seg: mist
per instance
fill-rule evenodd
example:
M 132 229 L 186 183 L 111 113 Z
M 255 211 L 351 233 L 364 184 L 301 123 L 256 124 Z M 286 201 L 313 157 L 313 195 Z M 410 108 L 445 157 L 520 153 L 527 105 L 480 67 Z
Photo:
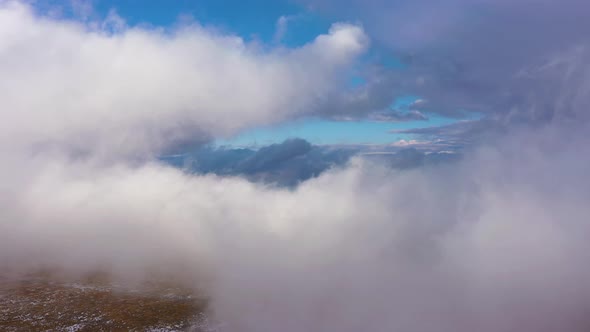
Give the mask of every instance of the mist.
M 212 315 L 224 323 L 227 331 L 414 331 L 433 330 L 446 331 L 587 330 L 589 288 L 587 225 L 589 185 L 584 179 L 589 164 L 585 138 L 547 128 L 541 132 L 522 133 L 494 145 L 479 148 L 458 164 L 399 171 L 357 159 L 344 168 L 331 170 L 291 190 L 271 188 L 239 178 L 190 175 L 174 168 L 154 163 L 133 167 L 122 165 L 106 167 L 56 158 L 31 161 L 39 166 L 27 170 L 26 180 L 18 183 L 3 200 L 0 248 L 0 261 L 6 269 L 17 271 L 52 266 L 76 275 L 103 269 L 124 280 L 139 280 L 154 275 L 172 276 L 209 296 Z M 552 142 L 530 146 L 524 154 L 514 142 Z

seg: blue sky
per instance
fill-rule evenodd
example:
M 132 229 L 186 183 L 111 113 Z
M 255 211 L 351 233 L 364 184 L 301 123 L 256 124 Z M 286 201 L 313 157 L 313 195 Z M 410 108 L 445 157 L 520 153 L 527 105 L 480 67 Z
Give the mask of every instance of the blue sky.
M 291 1 L 281 1 L 255 0 L 251 1 L 229 0 L 200 0 L 196 1 L 182 0 L 173 1 L 163 0 L 93 0 L 91 16 L 104 17 L 113 9 L 131 25 L 145 24 L 164 27 L 172 27 L 183 17 L 191 17 L 201 24 L 214 27 L 226 33 L 236 34 L 249 41 L 258 41 L 266 45 L 280 44 L 287 47 L 295 47 L 309 42 L 318 35 L 326 32 L 334 21 L 330 18 L 321 15 Z M 452 124 L 460 119 L 449 118 L 437 115 L 429 114 L 429 121 L 383 122 L 365 120 L 351 121 L 337 121 L 318 118 L 306 118 L 263 128 L 256 128 L 240 133 L 234 137 L 216 140 L 216 145 L 254 146 L 275 143 L 288 138 L 297 137 L 303 138 L 315 144 L 385 144 L 404 139 L 413 138 L 402 134 L 391 134 L 390 130 L 418 128 Z M 373 41 L 372 47 L 355 69 L 376 62 L 389 70 L 404 70 L 404 65 Z M 61 7 L 63 16 L 77 16 L 68 1 L 41 0 L 38 7 Z M 350 74 L 349 86 L 358 86 L 366 83 L 363 77 Z M 392 107 L 397 108 L 417 98 L 409 96 L 392 102 Z M 285 17 L 287 23 L 281 33 L 277 23 L 280 17 Z M 81 0 L 77 0 L 72 3 L 85 3 Z
M 314 144 L 322 145 L 343 144 L 387 144 L 403 139 L 413 139 L 412 135 L 389 133 L 394 130 L 429 127 L 450 124 L 456 122 L 456 119 L 437 116 L 432 116 L 429 121 L 412 121 L 395 123 L 365 120 L 355 121 L 334 121 L 315 118 L 308 118 L 275 126 L 252 129 L 230 139 L 216 141 L 216 145 L 225 145 L 251 147 L 266 145 L 282 141 L 291 138 L 303 138 Z
M 282 16 L 289 17 L 289 30 L 286 34 L 283 43 L 289 46 L 294 46 L 302 44 L 327 31 L 332 21 L 324 18 L 291 1 L 284 1 L 252 0 L 248 1 L 230 0 L 125 0 L 91 0 L 92 6 L 96 15 L 105 16 L 112 8 L 131 25 L 146 24 L 165 27 L 174 25 L 183 16 L 188 16 L 205 25 L 214 26 L 225 32 L 236 34 L 248 40 L 257 39 L 267 43 L 272 42 L 276 31 L 277 20 Z M 37 8 L 61 7 L 64 16 L 74 16 L 68 0 L 40 0 Z M 74 3 L 84 3 L 86 0 L 73 0 Z
M 428 120 L 423 120 L 396 122 L 377 121 L 371 120 L 345 121 L 339 121 L 316 118 L 306 118 L 278 125 L 251 129 L 236 136 L 228 139 L 219 139 L 214 143 L 219 146 L 227 145 L 232 146 L 255 147 L 271 144 L 291 138 L 303 138 L 314 144 L 323 145 L 346 144 L 387 144 L 401 140 L 415 139 L 414 135 L 391 133 L 395 130 L 430 127 L 447 125 L 457 122 L 459 119 L 432 114 L 427 114 Z M 403 98 L 399 98 L 391 105 L 393 109 L 403 110 L 419 97 L 415 96 L 408 96 Z M 465 117 L 471 119 L 479 118 L 475 113 Z

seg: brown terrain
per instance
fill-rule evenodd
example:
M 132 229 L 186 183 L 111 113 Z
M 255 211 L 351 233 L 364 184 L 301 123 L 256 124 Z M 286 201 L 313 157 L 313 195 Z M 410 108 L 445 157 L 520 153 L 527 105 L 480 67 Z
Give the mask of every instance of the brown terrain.
M 37 274 L 16 280 L 7 278 L 0 279 L 0 331 L 159 331 L 193 331 L 198 332 L 216 331 L 208 326 L 205 314 L 206 301 L 184 289 L 160 283 L 147 283 L 138 288 L 122 287 L 101 276 L 94 276 L 74 281 L 66 281 L 43 274 Z

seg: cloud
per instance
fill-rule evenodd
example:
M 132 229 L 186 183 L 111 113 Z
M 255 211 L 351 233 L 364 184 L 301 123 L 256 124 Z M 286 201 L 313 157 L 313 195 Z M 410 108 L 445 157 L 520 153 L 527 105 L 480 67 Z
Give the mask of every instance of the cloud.
M 480 112 L 484 115 L 501 119 L 507 123 L 543 124 L 548 122 L 587 118 L 590 54 L 586 31 L 590 30 L 590 22 L 582 17 L 590 8 L 587 1 L 579 0 L 554 1 L 550 0 L 490 1 L 453 0 L 442 2 L 430 0 L 356 1 L 311 0 L 302 2 L 311 3 L 316 10 L 327 12 L 338 17 L 360 19 L 372 37 L 405 65 L 404 70 L 389 70 L 388 88 L 397 95 L 412 94 L 425 98 L 428 102 L 418 106 L 418 110 L 457 116 L 464 110 Z
M 341 91 L 323 102 L 317 113 L 324 117 L 338 119 L 361 119 L 365 118 L 372 113 L 380 112 L 390 106 L 399 92 L 392 88 L 393 84 L 392 77 L 381 70 L 371 70 L 374 68 L 363 68 L 362 75 L 366 83 L 353 88 Z
M 74 15 L 84 21 L 89 20 L 92 16 L 96 16 L 93 5 L 92 1 L 86 0 L 70 0 L 70 6 L 72 10 Z
M 404 147 L 412 145 L 420 144 L 420 142 L 416 140 L 403 140 L 403 139 L 393 143 L 394 146 Z
M 365 152 L 360 154 L 366 161 L 375 163 L 381 166 L 399 170 L 408 170 L 426 167 L 438 166 L 446 164 L 453 166 L 462 159 L 462 154 L 455 150 L 441 150 L 442 145 L 435 143 L 428 142 L 420 143 L 413 141 L 401 143 L 393 145 L 398 148 L 394 151 Z M 428 151 L 432 149 L 435 151 Z
M 193 153 L 161 158 L 163 161 L 192 173 L 201 174 L 215 174 L 225 176 L 240 176 L 252 181 L 281 186 L 293 187 L 334 167 L 344 167 L 350 158 L 360 150 L 357 148 L 312 146 L 309 142 L 302 139 L 295 138 L 286 140 L 281 143 L 262 147 L 257 150 L 239 148 L 235 149 L 224 147 L 218 148 L 204 147 Z
M 298 17 L 292 15 L 288 16 L 284 16 L 284 15 L 279 17 L 276 23 L 276 29 L 275 33 L 273 37 L 273 41 L 276 43 L 280 43 L 284 38 L 287 32 L 289 22 Z
M 389 131 L 393 134 L 405 134 L 416 135 L 428 140 L 431 146 L 445 147 L 452 147 L 455 149 L 469 148 L 469 147 L 488 142 L 492 142 L 499 137 L 519 128 L 515 127 L 507 129 L 501 121 L 485 118 L 478 120 L 464 120 L 448 125 L 396 130 Z
M 254 156 L 245 161 L 242 167 L 249 171 L 258 171 L 267 169 L 273 165 L 282 163 L 294 158 L 308 153 L 312 148 L 310 143 L 302 139 L 289 139 L 280 144 L 273 144 L 269 146 L 261 148 L 260 150 L 256 152 Z
M 370 119 L 378 121 L 391 122 L 416 121 L 427 121 L 430 119 L 426 115 L 419 111 L 413 110 L 406 112 L 402 112 L 394 110 L 387 110 L 389 111 L 375 112 L 369 115 Z
M 125 27 L 115 14 L 110 14 L 104 24 L 86 24 L 59 20 L 34 14 L 31 8 L 21 3 L 3 1 L 0 5 L 0 88 L 0 101 L 4 120 L 0 126 L 0 143 L 67 148 L 71 151 L 101 151 L 105 155 L 143 155 L 164 150 L 171 146 L 207 141 L 211 137 L 227 136 L 250 126 L 268 124 L 313 112 L 315 105 L 338 90 L 338 79 L 367 47 L 368 39 L 361 27 L 342 23 L 334 24 L 328 33 L 299 48 L 264 51 L 251 46 L 238 36 L 224 35 L 195 24 L 181 26 L 170 31 L 156 28 Z
M 159 159 L 167 164 L 193 174 L 215 174 L 221 176 L 240 176 L 253 182 L 266 184 L 274 186 L 293 188 L 328 171 L 338 168 L 345 168 L 353 158 L 361 158 L 366 161 L 377 162 L 388 167 L 396 169 L 407 169 L 459 160 L 461 155 L 456 147 L 441 141 L 430 141 L 402 140 L 390 145 L 376 145 L 322 146 L 312 145 L 301 138 L 288 139 L 283 142 L 262 147 L 257 150 L 242 148 L 233 148 L 225 147 L 215 148 L 208 146 L 203 147 L 193 152 L 177 155 L 164 156 Z
M 587 331 L 590 281 L 586 262 L 588 222 L 588 186 L 582 181 L 589 166 L 587 137 L 552 129 L 541 132 L 518 133 L 495 145 L 482 148 L 450 167 L 425 167 L 401 172 L 357 159 L 345 168 L 335 169 L 290 190 L 271 188 L 235 177 L 192 175 L 158 164 L 131 166 L 101 166 L 55 158 L 30 160 L 28 169 L 12 170 L 11 179 L 22 177 L 18 183 L 3 182 L 2 219 L 0 226 L 0 263 L 5 271 L 44 266 L 60 267 L 72 275 L 104 268 L 125 281 L 166 274 L 188 283 L 210 298 L 211 315 L 225 322 L 225 331 L 430 331 Z M 512 142 L 531 141 L 526 150 Z

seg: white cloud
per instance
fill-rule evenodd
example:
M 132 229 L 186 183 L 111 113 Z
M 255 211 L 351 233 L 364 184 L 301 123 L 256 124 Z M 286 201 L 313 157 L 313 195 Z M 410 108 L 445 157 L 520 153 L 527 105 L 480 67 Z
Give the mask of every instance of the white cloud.
M 394 146 L 401 147 L 405 147 L 418 144 L 421 143 L 416 140 L 406 140 L 402 139 L 402 140 L 397 141 L 392 144 Z
M 0 143 L 35 144 L 47 143 L 72 146 L 79 150 L 106 150 L 110 153 L 139 154 L 196 137 L 228 135 L 246 127 L 271 123 L 313 111 L 315 105 L 338 89 L 337 79 L 366 48 L 367 38 L 360 27 L 347 24 L 335 24 L 327 34 L 318 36 L 313 42 L 296 49 L 264 52 L 250 46 L 239 37 L 222 35 L 197 25 L 184 26 L 172 31 L 124 26 L 124 21 L 114 12 L 105 22 L 106 31 L 87 25 L 35 16 L 28 6 L 14 2 L 0 3 L 0 106 L 4 120 L 0 126 Z
M 4 164 L 0 210 L 0 265 L 3 271 L 43 266 L 60 267 L 74 274 L 105 268 L 124 280 L 164 274 L 186 282 L 211 298 L 211 312 L 226 323 L 227 331 L 451 331 L 585 331 L 588 325 L 586 310 L 590 295 L 590 270 L 587 263 L 588 242 L 589 188 L 583 180 L 590 165 L 585 137 L 548 131 L 507 138 L 504 143 L 483 149 L 450 168 L 426 168 L 400 173 L 357 160 L 345 169 L 331 171 L 292 190 L 272 189 L 240 179 L 187 175 L 181 171 L 155 164 L 139 166 L 104 166 L 39 155 L 12 171 Z M 513 142 L 574 142 L 558 148 L 531 143 L 525 151 Z

